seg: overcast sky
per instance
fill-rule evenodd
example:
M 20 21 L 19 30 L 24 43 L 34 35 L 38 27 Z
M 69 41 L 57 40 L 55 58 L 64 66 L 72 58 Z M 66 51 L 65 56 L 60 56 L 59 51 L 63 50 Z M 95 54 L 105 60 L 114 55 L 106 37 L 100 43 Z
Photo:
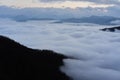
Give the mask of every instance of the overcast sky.
M 10 7 L 19 8 L 27 8 L 31 9 L 31 12 L 28 14 L 33 13 L 35 13 L 31 15 L 33 16 L 34 14 L 35 16 L 39 14 L 38 13 L 43 16 L 43 15 L 47 16 L 46 15 L 52 16 L 53 14 L 55 18 L 55 16 L 64 17 L 68 16 L 72 17 L 76 17 L 96 15 L 100 15 L 105 16 L 103 15 L 110 16 L 120 17 L 120 9 L 119 4 L 120 6 L 120 0 L 0 0 L 0 5 L 2 12 L 1 10 L 0 14 L 8 14 L 8 15 L 10 14 L 9 10 L 7 11 L 6 9 L 2 9 L 2 6 L 6 6 L 10 8 Z M 27 13 L 28 9 L 23 10 L 23 11 L 21 10 L 22 12 L 15 13 L 17 10 L 17 9 L 14 10 L 14 14 L 16 14 L 23 13 L 24 12 L 26 14 Z M 13 13 L 13 12 L 11 12 L 11 16 Z M 24 11 L 26 10 L 27 10 L 26 13 Z M 36 7 L 37 9 L 37 10 L 35 9 Z M 38 9 L 39 7 L 39 11 Z M 47 14 L 48 13 L 50 14 Z
M 103 8 L 119 5 L 120 4 L 120 0 L 0 0 L 0 5 L 12 6 L 17 7 L 23 7 L 21 8 L 26 7 L 47 7 L 62 8 L 67 8 L 65 7 L 73 8 L 82 7 L 80 8 L 92 7 L 93 8 L 98 7 Z

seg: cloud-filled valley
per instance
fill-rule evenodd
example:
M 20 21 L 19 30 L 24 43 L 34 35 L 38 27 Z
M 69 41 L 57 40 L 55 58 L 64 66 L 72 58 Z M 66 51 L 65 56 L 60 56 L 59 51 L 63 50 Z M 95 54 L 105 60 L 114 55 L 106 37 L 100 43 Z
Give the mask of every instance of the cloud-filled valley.
M 84 8 L 80 7 L 73 8 L 62 6 L 62 8 L 52 7 L 46 7 L 48 8 L 40 7 L 28 7 L 24 8 L 12 6 L 2 5 L 1 2 L 2 1 L 6 3 L 10 0 L 1 0 L 0 3 L 0 35 L 8 36 L 9 37 L 22 44 L 23 44 L 28 47 L 38 49 L 44 49 L 53 50 L 56 52 L 69 56 L 73 57 L 73 59 L 64 59 L 64 61 L 65 65 L 60 68 L 61 70 L 62 71 L 75 80 L 120 80 L 120 49 L 120 31 L 115 29 L 113 30 L 115 31 L 111 32 L 107 29 L 112 29 L 108 27 L 116 27 L 120 25 L 120 6 L 119 8 L 120 1 L 118 0 L 60 0 L 48 0 L 27 0 L 24 2 L 31 2 L 36 3 L 36 2 L 40 3 L 41 2 L 47 4 L 51 4 L 68 1 L 73 2 L 81 1 L 83 2 L 87 2 L 95 5 L 96 4 L 101 4 L 98 6 L 103 6 L 101 7 L 93 7 L 89 6 Z M 108 5 L 105 7 L 102 4 Z M 101 29 L 106 29 L 102 32 Z M 16 0 L 13 0 L 9 2 L 13 2 Z M 18 0 L 18 1 L 22 3 L 21 0 Z M 108 6 L 111 5 L 113 6 Z
M 51 23 L 55 21 L 50 20 L 46 21 L 37 21 L 19 22 L 13 21 L 9 19 L 1 19 L 0 22 L 0 34 L 3 35 L 7 36 L 15 40 L 20 43 L 32 48 L 43 49 L 48 49 L 53 50 L 60 53 L 70 56 L 74 57 L 76 59 L 66 59 L 64 60 L 65 66 L 62 66 L 61 69 L 64 72 L 75 80 L 120 80 L 120 68 L 119 64 L 120 56 L 119 51 L 120 53 L 120 48 L 119 50 L 120 44 L 119 31 L 117 32 L 105 32 L 98 30 L 106 27 L 112 27 L 110 26 L 102 26 L 93 24 L 89 24 L 63 23 L 60 24 L 56 23 Z

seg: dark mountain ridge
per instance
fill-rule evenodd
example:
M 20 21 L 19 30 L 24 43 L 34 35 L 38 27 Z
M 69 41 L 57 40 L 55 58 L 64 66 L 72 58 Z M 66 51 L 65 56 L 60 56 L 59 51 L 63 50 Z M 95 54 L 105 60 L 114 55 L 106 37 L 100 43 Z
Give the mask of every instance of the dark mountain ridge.
M 15 41 L 3 36 L 0 36 L 0 80 L 71 80 L 67 75 L 60 70 L 60 68 L 63 64 L 64 66 L 63 59 L 69 58 L 61 54 L 54 52 L 50 50 L 42 50 L 32 49 L 24 46 L 16 42 Z
M 114 25 L 116 24 L 110 22 L 117 20 L 120 20 L 120 18 L 118 18 L 110 16 L 91 16 L 89 17 L 75 18 L 63 19 L 59 21 L 55 22 L 56 23 L 67 23 L 65 22 L 70 23 L 90 23 L 102 25 Z

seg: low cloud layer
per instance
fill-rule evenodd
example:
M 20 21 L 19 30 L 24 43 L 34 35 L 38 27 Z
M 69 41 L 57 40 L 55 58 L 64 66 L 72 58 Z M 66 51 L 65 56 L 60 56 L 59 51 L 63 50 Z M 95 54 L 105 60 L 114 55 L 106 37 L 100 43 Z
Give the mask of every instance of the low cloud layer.
M 73 78 L 73 80 L 120 80 L 120 33 L 119 31 L 114 33 L 110 32 L 105 32 L 98 30 L 104 27 L 111 27 L 109 26 L 102 26 L 90 24 L 63 24 L 51 23 L 51 21 L 31 21 L 25 22 L 19 23 L 21 22 L 12 21 L 8 19 L 0 19 L 0 34 L 3 35 L 8 36 L 13 39 L 20 43 L 33 48 L 44 49 L 50 49 L 56 51 L 60 53 L 74 57 L 76 59 L 66 59 L 64 60 L 65 66 L 62 66 L 61 69 L 64 72 L 69 76 Z

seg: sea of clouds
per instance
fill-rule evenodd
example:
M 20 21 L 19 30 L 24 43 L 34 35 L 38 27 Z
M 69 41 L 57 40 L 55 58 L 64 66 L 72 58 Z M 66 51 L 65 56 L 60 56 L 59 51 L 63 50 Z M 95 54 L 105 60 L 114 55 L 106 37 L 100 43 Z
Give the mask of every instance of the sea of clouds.
M 104 32 L 99 30 L 99 29 L 107 27 L 112 27 L 110 26 L 104 26 L 92 24 L 66 23 L 54 23 L 54 20 L 32 21 L 23 22 L 19 22 L 13 21 L 9 19 L 0 19 L 0 35 L 2 35 L 7 36 L 24 45 L 32 48 L 43 49 L 48 49 L 53 50 L 62 54 L 64 54 L 72 57 L 75 59 L 66 59 L 64 60 L 65 66 L 62 66 L 61 69 L 64 72 L 75 80 L 120 80 L 120 35 L 119 31 L 115 32 Z

